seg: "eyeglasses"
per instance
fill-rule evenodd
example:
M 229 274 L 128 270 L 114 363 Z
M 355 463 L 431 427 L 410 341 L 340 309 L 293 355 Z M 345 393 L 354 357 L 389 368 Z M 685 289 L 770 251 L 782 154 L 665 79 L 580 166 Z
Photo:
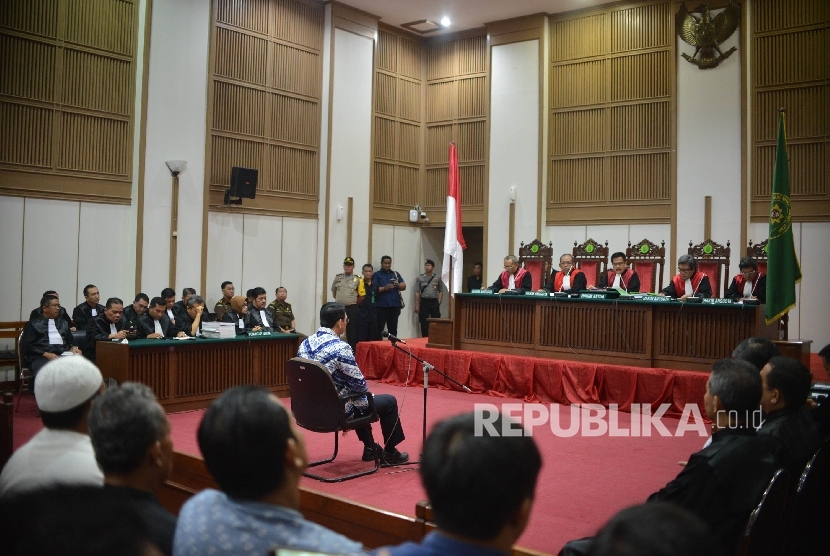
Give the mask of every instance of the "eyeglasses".
M 145 304 L 139 304 L 136 306 L 140 309 L 147 309 L 149 305 Z
M 513 267 L 514 265 L 515 267 L 515 262 L 514 264 L 506 265 L 502 268 L 507 269 L 509 269 Z
M 740 274 L 744 276 L 747 276 L 755 273 L 757 271 L 753 270 L 748 270 L 750 271 L 741 271 Z
M 677 270 L 682 273 L 690 272 L 693 270 L 690 268 L 684 268 L 678 267 Z

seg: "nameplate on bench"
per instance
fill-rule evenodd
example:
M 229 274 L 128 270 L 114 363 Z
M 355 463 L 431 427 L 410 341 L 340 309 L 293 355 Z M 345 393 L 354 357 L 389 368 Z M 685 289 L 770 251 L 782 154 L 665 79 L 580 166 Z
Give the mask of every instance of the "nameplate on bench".
M 268 331 L 248 331 L 247 334 L 248 337 L 255 337 L 272 336 L 277 335 L 272 332 Z
M 704 298 L 702 302 L 706 304 L 715 305 L 731 305 L 735 302 L 730 298 Z
M 615 290 L 581 290 L 579 295 L 580 299 L 616 299 L 620 297 L 620 293 Z
M 474 289 L 470 291 L 473 294 L 478 294 L 491 295 L 495 292 L 489 289 Z
M 549 297 L 549 292 L 545 291 L 529 291 L 524 294 L 527 296 L 545 297 Z
M 642 301 L 655 302 L 669 302 L 673 301 L 673 298 L 666 296 L 649 295 L 645 295 L 640 298 Z

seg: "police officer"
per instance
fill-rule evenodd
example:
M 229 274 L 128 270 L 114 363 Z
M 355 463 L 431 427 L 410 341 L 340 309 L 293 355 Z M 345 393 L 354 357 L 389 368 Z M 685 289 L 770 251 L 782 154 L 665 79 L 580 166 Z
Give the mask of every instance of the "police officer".
M 346 329 L 347 342 L 354 350 L 357 339 L 357 325 L 359 317 L 358 298 L 358 291 L 361 278 L 353 273 L 355 263 L 353 257 L 345 257 L 343 264 L 344 272 L 336 275 L 331 287 L 332 295 L 337 303 L 344 305 L 348 321 Z
M 431 259 L 426 259 L 424 265 L 424 272 L 417 277 L 415 283 L 415 311 L 419 316 L 422 337 L 428 337 L 428 318 L 440 318 L 440 306 L 446 287 L 440 278 L 433 273 L 434 267 L 434 263 Z

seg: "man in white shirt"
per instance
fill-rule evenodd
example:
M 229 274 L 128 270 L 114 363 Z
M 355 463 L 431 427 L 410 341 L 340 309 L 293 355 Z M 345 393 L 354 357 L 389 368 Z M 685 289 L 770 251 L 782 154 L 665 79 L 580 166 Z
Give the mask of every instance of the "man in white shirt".
M 0 498 L 58 484 L 103 486 L 103 475 L 97 465 L 93 448 L 88 434 L 87 416 L 94 398 L 105 389 L 102 376 L 98 368 L 83 357 L 60 357 L 42 367 L 35 386 L 35 395 L 45 428 L 15 452 L 5 466 L 0 477 Z

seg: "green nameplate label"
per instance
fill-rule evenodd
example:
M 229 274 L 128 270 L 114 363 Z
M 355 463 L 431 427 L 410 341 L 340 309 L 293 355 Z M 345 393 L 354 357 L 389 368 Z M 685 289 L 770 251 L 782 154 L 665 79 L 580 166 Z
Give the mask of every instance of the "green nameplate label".
M 272 332 L 267 331 L 251 331 L 247 332 L 247 337 L 271 336 L 274 335 Z
M 529 291 L 525 293 L 525 296 L 548 297 L 550 294 L 545 291 Z
M 474 289 L 470 291 L 473 294 L 488 294 L 492 295 L 494 293 L 492 290 L 488 289 Z
M 702 302 L 706 304 L 717 305 L 732 305 L 734 301 L 730 298 L 705 298 Z
M 580 298 L 583 299 L 606 299 L 608 296 L 604 293 L 598 293 L 589 292 L 585 293 L 580 293 Z
M 656 302 L 669 302 L 673 301 L 673 298 L 666 296 L 646 295 L 641 298 L 643 301 Z

